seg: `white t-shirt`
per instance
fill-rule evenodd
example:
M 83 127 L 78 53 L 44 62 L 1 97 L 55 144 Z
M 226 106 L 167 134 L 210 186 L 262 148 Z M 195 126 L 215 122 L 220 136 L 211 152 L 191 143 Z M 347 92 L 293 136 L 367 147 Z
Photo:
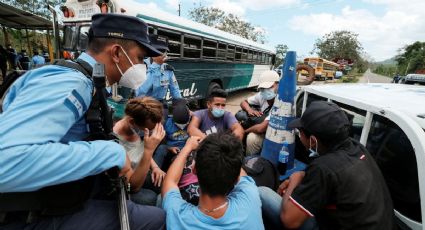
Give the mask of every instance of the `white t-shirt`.
M 254 95 L 248 98 L 247 101 L 250 105 L 256 105 L 261 107 L 261 111 L 263 111 L 269 107 L 267 100 L 265 100 L 262 96 L 261 98 L 260 92 L 259 92 Z
M 119 135 L 115 135 L 118 137 L 119 141 L 119 143 L 123 146 L 127 153 L 130 159 L 133 168 L 139 164 L 141 158 L 142 158 L 144 150 L 144 143 L 141 141 L 130 142 L 126 140 L 121 136 Z

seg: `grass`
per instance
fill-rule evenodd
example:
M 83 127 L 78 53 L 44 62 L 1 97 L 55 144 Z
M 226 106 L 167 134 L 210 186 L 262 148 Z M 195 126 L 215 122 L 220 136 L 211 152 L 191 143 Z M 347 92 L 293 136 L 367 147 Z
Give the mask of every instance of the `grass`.
M 348 73 L 349 74 L 342 76 L 339 80 L 338 78 L 337 83 L 356 83 L 360 80 L 358 79 L 364 74 L 362 73 L 354 72 L 355 71 Z

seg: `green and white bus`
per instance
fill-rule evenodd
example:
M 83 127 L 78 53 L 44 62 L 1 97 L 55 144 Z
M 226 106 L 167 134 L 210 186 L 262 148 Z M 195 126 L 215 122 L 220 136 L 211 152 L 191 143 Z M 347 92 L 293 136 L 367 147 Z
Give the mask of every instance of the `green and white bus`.
M 149 26 L 149 33 L 169 39 L 169 62 L 175 69 L 175 73 L 183 96 L 188 99 L 195 100 L 203 99 L 213 88 L 221 88 L 229 92 L 241 89 L 258 86 L 260 75 L 263 71 L 272 69 L 275 54 L 273 50 L 265 45 L 254 42 L 226 32 L 149 7 L 139 3 L 128 0 L 67 0 L 61 10 L 63 14 L 64 34 L 63 49 L 70 51 L 83 51 L 86 47 L 88 29 L 90 25 L 91 16 L 96 13 L 117 13 L 135 16 L 146 22 Z M 166 98 L 169 99 L 169 93 Z

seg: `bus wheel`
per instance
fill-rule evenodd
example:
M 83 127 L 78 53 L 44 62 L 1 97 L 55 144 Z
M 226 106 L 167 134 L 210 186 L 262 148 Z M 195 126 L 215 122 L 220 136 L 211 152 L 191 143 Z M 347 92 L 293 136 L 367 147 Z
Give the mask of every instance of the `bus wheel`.
M 315 79 L 315 70 L 311 66 L 304 64 L 298 64 L 297 67 L 297 72 L 302 70 L 306 70 L 308 72 L 308 76 L 306 80 L 307 81 L 297 81 L 297 84 L 300 85 L 310 85 Z
M 221 87 L 218 83 L 214 82 L 211 82 L 208 87 L 208 89 L 204 99 L 199 100 L 199 104 L 201 108 L 206 108 L 207 106 L 207 102 L 208 94 L 209 96 L 211 92 L 215 89 L 221 89 Z

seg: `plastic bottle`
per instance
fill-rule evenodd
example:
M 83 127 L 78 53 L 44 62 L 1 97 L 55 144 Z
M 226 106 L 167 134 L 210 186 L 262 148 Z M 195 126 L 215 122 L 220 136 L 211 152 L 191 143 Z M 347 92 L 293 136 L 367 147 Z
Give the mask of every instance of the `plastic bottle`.
M 288 143 L 286 142 L 284 142 L 282 147 L 279 153 L 278 158 L 278 170 L 280 175 L 284 175 L 286 173 L 287 165 L 287 164 L 289 160 L 289 152 Z

